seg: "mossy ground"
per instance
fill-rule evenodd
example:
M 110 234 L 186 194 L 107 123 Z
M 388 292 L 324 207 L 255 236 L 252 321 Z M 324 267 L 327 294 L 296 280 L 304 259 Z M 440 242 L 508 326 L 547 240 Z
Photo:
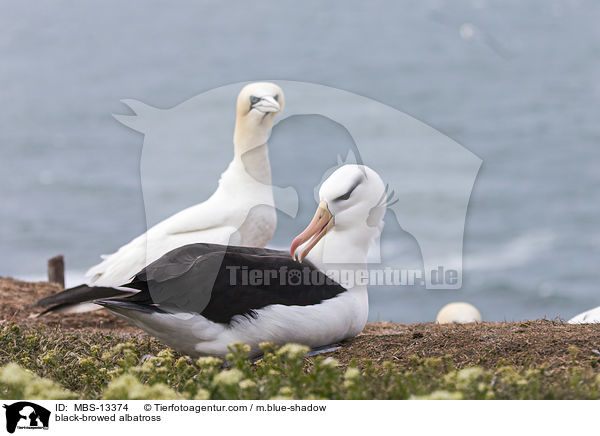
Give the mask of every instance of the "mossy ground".
M 314 398 L 349 399 L 460 398 L 469 399 L 600 399 L 600 325 L 574 326 L 556 321 L 539 320 L 515 323 L 488 323 L 442 326 L 431 324 L 406 325 L 383 323 L 369 324 L 361 335 L 344 343 L 338 351 L 313 358 L 303 358 L 303 347 L 289 346 L 278 349 L 265 344 L 265 357 L 253 364 L 244 359 L 244 348 L 240 345 L 233 347 L 225 368 L 220 360 L 212 358 L 191 359 L 177 354 L 147 335 L 105 313 L 29 318 L 31 302 L 57 290 L 52 285 L 24 283 L 8 279 L 0 280 L 0 398 L 24 398 L 143 399 L 148 398 L 223 399 Z

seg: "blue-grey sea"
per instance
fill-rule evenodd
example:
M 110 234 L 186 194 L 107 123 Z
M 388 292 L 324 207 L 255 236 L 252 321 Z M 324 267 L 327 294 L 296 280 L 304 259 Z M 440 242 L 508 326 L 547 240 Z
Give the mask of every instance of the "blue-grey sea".
M 483 161 L 471 195 L 465 227 L 463 289 L 436 291 L 415 287 L 374 287 L 370 289 L 370 321 L 430 322 L 444 303 L 467 300 L 479 308 L 485 320 L 500 321 L 547 317 L 567 319 L 583 310 L 600 305 L 599 273 L 600 246 L 600 3 L 592 0 L 426 1 L 265 2 L 65 1 L 0 2 L 0 275 L 26 279 L 43 279 L 47 258 L 62 252 L 66 259 L 68 284 L 76 284 L 90 265 L 147 229 L 139 170 L 144 136 L 117 122 L 110 114 L 129 113 L 120 99 L 134 98 L 160 108 L 170 108 L 208 90 L 233 83 L 269 79 L 309 82 L 341 89 L 379 101 L 420 120 L 470 150 Z M 354 145 L 345 127 L 321 116 L 298 116 L 285 119 L 275 127 L 269 144 L 275 185 L 295 185 L 300 196 L 299 215 L 293 219 L 281 213 L 272 246 L 284 249 L 314 213 L 313 189 L 323 171 Z M 202 149 L 184 196 L 164 195 L 164 217 L 209 196 L 232 155 L 230 142 Z M 416 240 L 388 216 L 381 247 L 389 262 L 417 264 L 421 255 Z M 407 159 L 401 151 L 370 162 L 374 169 L 392 159 Z M 296 156 L 313 156 L 317 170 Z M 206 129 L 207 145 L 216 133 Z

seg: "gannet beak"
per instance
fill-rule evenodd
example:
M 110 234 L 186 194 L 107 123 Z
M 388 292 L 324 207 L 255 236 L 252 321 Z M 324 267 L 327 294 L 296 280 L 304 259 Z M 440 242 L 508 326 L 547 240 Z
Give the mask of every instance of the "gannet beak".
M 292 258 L 295 258 L 295 254 L 298 247 L 308 241 L 309 241 L 305 248 L 299 253 L 297 258 L 300 263 L 312 249 L 334 225 L 334 217 L 328 209 L 328 205 L 325 201 L 321 201 L 313 218 L 307 228 L 299 235 L 294 239 L 291 245 L 290 252 Z
M 259 101 L 253 105 L 251 109 L 254 108 L 264 113 L 274 112 L 278 112 L 282 109 L 280 105 L 272 96 L 265 96 L 261 97 Z

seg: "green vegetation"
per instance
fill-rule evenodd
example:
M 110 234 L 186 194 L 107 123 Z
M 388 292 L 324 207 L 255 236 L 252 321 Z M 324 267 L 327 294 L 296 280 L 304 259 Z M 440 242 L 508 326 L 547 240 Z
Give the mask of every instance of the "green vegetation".
M 468 367 L 456 369 L 451 356 L 440 358 L 411 358 L 408 363 L 400 367 L 390 362 L 376 363 L 369 360 L 351 361 L 346 367 L 330 357 L 303 358 L 308 348 L 292 344 L 281 347 L 263 344 L 264 357 L 253 364 L 245 358 L 247 347 L 242 344 L 232 345 L 225 367 L 220 359 L 207 357 L 194 360 L 177 354 L 148 337 L 126 338 L 109 332 L 85 331 L 70 333 L 41 326 L 27 327 L 3 322 L 0 326 L 0 398 L 53 399 L 81 398 L 87 399 L 343 399 L 600 399 L 600 378 L 594 365 L 582 365 L 577 359 L 578 349 L 571 347 L 572 365 L 560 371 L 549 371 L 543 366 L 525 368 L 506 365 L 501 362 L 494 368 Z

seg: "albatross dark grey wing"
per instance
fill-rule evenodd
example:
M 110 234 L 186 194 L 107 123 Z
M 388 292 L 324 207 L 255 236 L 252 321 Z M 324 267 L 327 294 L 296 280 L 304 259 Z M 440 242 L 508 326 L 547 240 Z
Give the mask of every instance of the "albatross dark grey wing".
M 328 278 L 310 262 L 298 263 L 286 252 L 276 250 L 206 244 L 191 244 L 172 251 L 139 272 L 127 286 L 141 291 L 128 297 L 97 302 L 107 307 L 114 306 L 130 309 L 137 307 L 140 311 L 179 312 L 197 312 L 209 320 L 219 323 L 229 323 L 235 315 L 254 316 L 256 310 L 272 305 L 303 306 L 314 305 L 338 295 L 347 289 Z
M 169 252 L 136 274 L 132 280 L 120 288 L 131 288 L 131 292 L 116 288 L 81 285 L 40 300 L 34 305 L 43 307 L 52 306 L 43 313 L 55 311 L 65 307 L 87 302 L 99 304 L 108 308 L 115 307 L 146 312 L 191 312 L 200 314 L 210 320 L 219 323 L 229 323 L 235 315 L 254 316 L 256 310 L 272 305 L 305 306 L 318 304 L 325 300 L 335 297 L 347 289 L 327 277 L 310 262 L 297 263 L 287 252 L 268 249 L 200 243 L 183 246 Z

